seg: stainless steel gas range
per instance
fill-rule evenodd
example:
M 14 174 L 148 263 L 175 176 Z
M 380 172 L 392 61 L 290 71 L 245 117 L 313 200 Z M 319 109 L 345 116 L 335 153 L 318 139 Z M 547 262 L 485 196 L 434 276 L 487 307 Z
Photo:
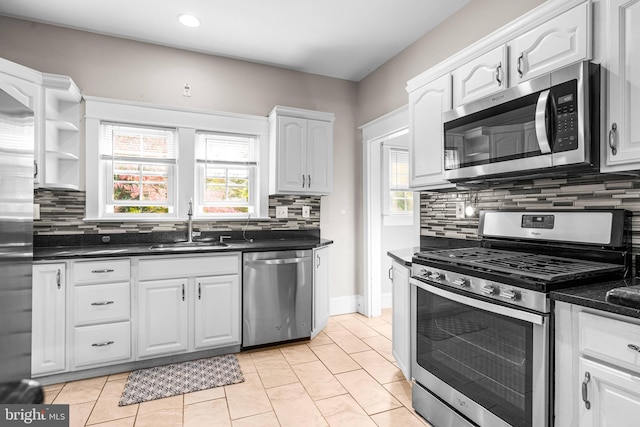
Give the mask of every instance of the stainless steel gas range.
M 550 384 L 553 362 L 551 309 L 548 293 L 556 289 L 627 276 L 630 272 L 630 215 L 624 210 L 584 210 L 578 211 L 481 211 L 478 233 L 482 239 L 480 247 L 427 251 L 415 254 L 412 260 L 411 299 L 412 372 L 415 380 L 412 395 L 414 409 L 436 427 L 472 426 L 493 427 L 548 427 L 552 425 L 553 414 Z

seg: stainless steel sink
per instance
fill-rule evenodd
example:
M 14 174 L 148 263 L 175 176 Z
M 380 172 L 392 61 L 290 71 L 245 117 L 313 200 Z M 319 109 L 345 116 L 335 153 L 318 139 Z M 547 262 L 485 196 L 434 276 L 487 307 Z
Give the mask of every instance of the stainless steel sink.
M 214 241 L 201 241 L 189 242 L 183 241 L 185 242 L 175 242 L 151 245 L 149 249 L 156 251 L 180 251 L 199 250 L 205 248 L 223 248 L 228 246 L 228 244 L 222 242 Z

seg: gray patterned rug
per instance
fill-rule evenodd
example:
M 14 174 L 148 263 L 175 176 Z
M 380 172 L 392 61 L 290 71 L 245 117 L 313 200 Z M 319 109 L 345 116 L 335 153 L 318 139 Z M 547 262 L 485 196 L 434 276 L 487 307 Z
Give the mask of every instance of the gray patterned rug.
M 244 378 L 237 359 L 234 354 L 201 359 L 134 371 L 130 373 L 118 406 L 123 406 L 177 395 L 221 386 L 244 382 Z

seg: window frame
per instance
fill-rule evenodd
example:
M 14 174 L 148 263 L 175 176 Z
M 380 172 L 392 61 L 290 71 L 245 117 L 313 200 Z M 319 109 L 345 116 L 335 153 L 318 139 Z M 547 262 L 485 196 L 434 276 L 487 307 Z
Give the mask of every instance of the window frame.
M 85 96 L 86 180 L 85 221 L 154 222 L 178 222 L 187 220 L 188 204 L 190 198 L 196 199 L 197 186 L 197 166 L 195 154 L 196 132 L 208 132 L 255 136 L 258 163 L 255 184 L 257 202 L 255 204 L 257 212 L 251 214 L 234 215 L 216 214 L 198 215 L 194 212 L 193 220 L 221 221 L 220 220 L 268 219 L 268 183 L 269 172 L 268 121 L 267 117 L 182 108 L 88 96 Z M 110 215 L 105 212 L 106 186 L 100 184 L 106 172 L 99 151 L 100 126 L 101 122 L 163 128 L 175 128 L 178 148 L 175 170 L 176 181 L 175 188 L 174 214 L 118 214 Z
M 392 143 L 386 140 L 382 144 L 382 163 L 381 167 L 382 183 L 382 212 L 384 225 L 412 225 L 414 222 L 415 200 L 415 192 L 407 184 L 406 192 L 412 193 L 412 199 L 414 205 L 412 209 L 404 212 L 392 212 L 391 207 L 392 199 L 391 195 L 390 164 L 391 150 L 409 151 L 408 148 L 402 145 Z M 402 191 L 396 189 L 392 191 Z

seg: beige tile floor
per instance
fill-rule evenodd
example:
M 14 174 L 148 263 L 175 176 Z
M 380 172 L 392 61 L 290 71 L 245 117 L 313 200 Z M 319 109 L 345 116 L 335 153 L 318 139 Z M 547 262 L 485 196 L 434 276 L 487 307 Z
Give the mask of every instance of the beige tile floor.
M 184 427 L 219 426 L 249 427 L 264 426 L 429 426 L 411 409 L 411 389 L 396 365 L 391 352 L 391 310 L 384 310 L 382 317 L 368 318 L 355 313 L 331 317 L 325 330 L 311 341 L 240 353 L 238 357 L 246 382 L 123 407 L 117 407 L 128 373 L 126 373 L 45 386 L 46 403 L 70 404 L 70 426 L 149 427 Z

